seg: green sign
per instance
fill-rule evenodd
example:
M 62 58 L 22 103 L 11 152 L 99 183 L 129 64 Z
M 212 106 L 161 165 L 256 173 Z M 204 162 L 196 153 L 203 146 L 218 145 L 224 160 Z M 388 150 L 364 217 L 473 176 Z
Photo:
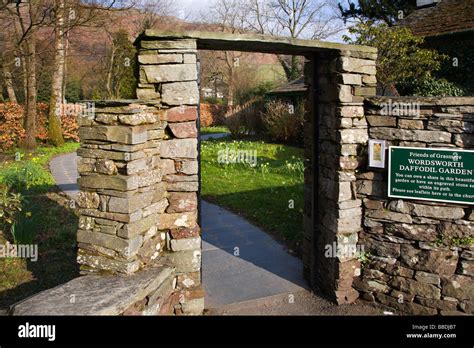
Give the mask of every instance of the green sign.
M 389 147 L 389 197 L 467 204 L 474 204 L 474 151 L 462 150 L 401 147 Z

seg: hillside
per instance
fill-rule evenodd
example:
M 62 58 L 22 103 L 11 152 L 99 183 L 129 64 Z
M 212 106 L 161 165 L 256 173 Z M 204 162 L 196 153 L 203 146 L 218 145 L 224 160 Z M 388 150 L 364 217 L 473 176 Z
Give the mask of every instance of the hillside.
M 125 31 L 128 35 L 128 52 L 127 56 L 133 59 L 135 55 L 134 49 L 131 45 L 142 30 L 146 14 L 136 9 L 129 9 L 125 10 L 109 10 L 97 13 L 94 21 L 89 22 L 85 25 L 73 27 L 68 32 L 68 39 L 66 70 L 66 97 L 70 102 L 85 99 L 107 98 L 105 91 L 107 77 L 111 70 L 115 69 L 115 74 L 121 74 L 121 63 L 116 61 L 112 64 L 111 54 L 113 46 L 113 38 L 119 31 Z M 38 31 L 37 42 L 37 80 L 39 101 L 49 101 L 53 58 L 53 48 L 54 32 L 52 27 L 43 27 Z M 153 29 L 179 31 L 189 30 L 216 31 L 222 30 L 215 25 L 185 21 L 173 16 L 153 16 Z M 277 73 L 270 74 L 272 79 L 277 78 L 279 65 L 275 56 L 264 54 L 242 54 L 241 59 L 242 64 L 255 66 L 262 71 L 273 71 L 272 67 L 277 67 Z M 12 64 L 12 72 L 14 79 L 14 86 L 19 99 L 23 101 L 23 68 Z M 0 19 L 5 29 L 0 35 L 7 37 L 14 34 L 12 23 L 5 17 Z M 8 45 L 8 39 L 3 42 L 3 50 L 12 49 Z M 135 88 L 129 86 L 127 95 Z M 129 70 L 134 67 L 123 67 L 123 70 Z M 266 77 L 259 76 L 260 81 Z M 205 63 L 202 69 L 206 69 Z M 264 70 L 259 68 L 265 66 Z M 134 73 L 128 71 L 129 75 Z

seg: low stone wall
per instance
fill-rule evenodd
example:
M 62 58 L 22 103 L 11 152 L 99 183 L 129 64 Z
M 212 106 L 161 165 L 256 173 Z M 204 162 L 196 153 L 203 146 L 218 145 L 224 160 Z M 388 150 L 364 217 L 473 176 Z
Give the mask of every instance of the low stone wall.
M 171 296 L 176 288 L 176 275 L 174 269 L 169 267 L 156 267 L 131 276 L 105 276 L 91 275 L 77 278 L 63 285 L 39 293 L 12 306 L 9 314 L 18 316 L 65 315 L 79 316 L 94 315 L 168 315 L 174 313 L 175 296 Z
M 369 301 L 375 301 L 409 314 L 441 315 L 474 313 L 474 246 L 471 241 L 474 236 L 474 215 L 472 206 L 409 200 L 391 199 L 387 198 L 387 169 L 364 170 L 357 174 L 357 194 L 363 201 L 363 231 L 359 235 L 359 245 L 364 246 L 370 260 L 363 268 L 361 277 L 354 282 L 354 287 L 362 293 L 362 298 Z M 474 145 L 474 98 L 391 98 L 374 97 L 366 99 L 365 111 L 370 139 L 386 140 L 388 146 L 473 149 Z M 403 109 L 402 105 L 418 108 L 418 111 L 409 115 L 409 108 Z M 358 168 L 367 168 L 367 163 L 361 162 Z M 368 157 L 365 153 L 360 158 Z

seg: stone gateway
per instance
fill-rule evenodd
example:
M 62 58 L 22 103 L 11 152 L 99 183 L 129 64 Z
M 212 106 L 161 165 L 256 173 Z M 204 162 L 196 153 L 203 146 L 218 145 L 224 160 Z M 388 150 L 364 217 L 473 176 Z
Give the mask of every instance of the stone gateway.
M 78 260 L 83 276 L 17 304 L 12 310 L 13 314 L 47 313 L 98 315 L 130 315 L 203 314 L 204 294 L 201 284 L 201 232 L 199 224 L 200 181 L 199 150 L 199 74 L 196 54 L 198 49 L 231 50 L 305 56 L 305 83 L 308 87 L 305 120 L 305 163 L 303 264 L 305 276 L 310 285 L 338 304 L 351 303 L 359 299 L 380 303 L 403 313 L 429 315 L 474 313 L 474 263 L 473 234 L 474 216 L 471 193 L 473 162 L 470 150 L 474 145 L 474 98 L 376 98 L 376 50 L 369 47 L 251 35 L 194 32 L 176 33 L 147 30 L 136 41 L 139 62 L 137 100 L 105 101 L 95 103 L 95 111 L 80 118 L 79 181 L 81 192 L 79 198 Z M 397 147 L 418 155 L 405 162 L 406 156 L 390 156 L 394 170 L 367 168 L 367 148 L 369 139 L 385 141 L 389 147 Z M 439 203 L 422 201 L 426 192 L 444 197 L 453 195 L 455 201 Z M 70 303 L 70 295 L 81 294 L 74 305 Z M 429 158 L 429 153 L 439 153 L 439 157 Z

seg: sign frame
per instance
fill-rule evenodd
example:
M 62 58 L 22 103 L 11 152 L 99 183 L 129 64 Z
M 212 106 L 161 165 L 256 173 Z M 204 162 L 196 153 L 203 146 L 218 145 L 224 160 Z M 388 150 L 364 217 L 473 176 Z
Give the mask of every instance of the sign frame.
M 456 204 L 471 206 L 474 206 L 474 202 L 470 203 L 470 202 L 450 200 L 437 199 L 433 199 L 417 197 L 411 197 L 395 195 L 391 195 L 391 184 L 392 164 L 391 166 L 392 158 L 392 154 L 391 150 L 394 149 L 420 150 L 425 150 L 457 152 L 468 152 L 474 154 L 474 150 L 468 150 L 457 148 L 427 148 L 413 147 L 393 146 L 389 146 L 388 172 L 388 189 L 387 196 L 390 198 L 396 198 L 400 199 L 421 201 L 438 202 Z
M 386 158 L 386 146 L 387 142 L 384 140 L 380 140 L 370 139 L 369 142 L 369 167 L 372 168 L 376 168 L 383 169 L 385 168 Z M 379 145 L 380 147 L 380 160 L 375 159 L 374 156 L 374 151 L 375 145 Z

